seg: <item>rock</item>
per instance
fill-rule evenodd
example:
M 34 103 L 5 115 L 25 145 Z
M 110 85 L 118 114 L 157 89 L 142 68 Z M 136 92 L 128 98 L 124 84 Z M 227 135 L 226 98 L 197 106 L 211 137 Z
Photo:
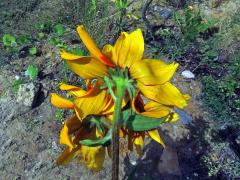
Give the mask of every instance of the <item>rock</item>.
M 168 146 L 168 147 L 164 149 L 162 154 L 158 165 L 158 169 L 161 174 L 165 176 L 168 175 L 179 175 L 181 174 L 180 171 L 178 159 L 177 151 L 176 149 L 171 147 L 172 146 Z
M 173 15 L 173 11 L 171 9 L 164 7 L 162 7 L 156 4 L 157 5 L 154 5 L 151 9 L 150 7 L 150 11 L 152 8 L 152 11 L 156 13 L 162 17 L 163 18 L 169 18 Z
M 27 84 L 21 84 L 17 93 L 17 99 L 16 101 L 25 105 L 26 106 L 31 107 L 33 106 L 40 91 L 40 85 L 38 84 L 31 83 Z
M 186 70 L 182 72 L 181 75 L 186 78 L 191 79 L 195 78 L 195 76 L 190 70 Z
M 174 108 L 174 110 L 177 114 L 178 112 L 179 118 L 182 122 L 182 123 L 186 125 L 186 124 L 190 124 L 191 123 L 193 119 L 191 115 L 187 112 L 183 110 L 176 108 Z

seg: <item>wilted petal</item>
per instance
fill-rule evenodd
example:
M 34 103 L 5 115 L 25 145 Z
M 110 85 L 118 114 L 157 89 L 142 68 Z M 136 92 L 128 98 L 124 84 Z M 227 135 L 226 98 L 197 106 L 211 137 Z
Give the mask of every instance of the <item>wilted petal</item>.
M 60 144 L 64 144 L 70 147 L 71 148 L 75 147 L 74 146 L 71 136 L 71 134 L 77 130 L 81 127 L 81 123 L 78 118 L 77 118 L 75 114 L 74 116 L 66 120 L 66 122 L 65 122 L 63 127 L 60 133 L 60 137 L 59 142 Z
M 94 147 L 82 146 L 80 152 L 81 163 L 82 162 L 90 169 L 95 172 L 100 170 L 102 168 L 105 157 L 105 147 L 100 146 Z
M 76 147 L 72 149 L 73 148 L 67 147 L 64 151 L 58 158 L 56 162 L 57 165 L 66 165 L 74 159 L 79 153 L 79 147 Z

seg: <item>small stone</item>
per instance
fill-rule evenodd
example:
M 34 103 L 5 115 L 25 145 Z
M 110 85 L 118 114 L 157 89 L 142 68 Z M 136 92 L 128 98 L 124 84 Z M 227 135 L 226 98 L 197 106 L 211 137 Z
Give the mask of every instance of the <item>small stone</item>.
M 20 78 L 20 76 L 19 75 L 15 75 L 15 80 L 19 80 Z
M 181 73 L 183 77 L 190 79 L 196 78 L 195 77 L 195 76 L 190 70 L 186 70 Z

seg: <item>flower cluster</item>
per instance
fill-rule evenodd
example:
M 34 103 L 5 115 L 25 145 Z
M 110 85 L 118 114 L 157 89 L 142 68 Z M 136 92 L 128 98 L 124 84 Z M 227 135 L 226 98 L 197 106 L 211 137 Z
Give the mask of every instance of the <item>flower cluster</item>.
M 122 121 L 120 131 L 120 137 L 127 137 L 129 150 L 133 150 L 135 148 L 140 155 L 145 136 L 148 136 L 165 147 L 165 145 L 156 128 L 163 123 L 175 122 L 178 118 L 178 114 L 172 110 L 175 107 L 183 109 L 187 105 L 186 101 L 190 96 L 181 94 L 177 88 L 169 82 L 178 67 L 177 63 L 167 64 L 160 60 L 143 58 L 144 48 L 144 40 L 141 29 L 138 29 L 129 34 L 123 31 L 113 46 L 109 44 L 105 45 L 101 51 L 94 42 L 82 25 L 77 27 L 77 32 L 90 53 L 90 56 L 81 56 L 70 53 L 63 50 L 60 52 L 62 59 L 64 59 L 72 71 L 82 78 L 86 80 L 86 89 L 75 86 L 64 84 L 60 84 L 60 89 L 67 92 L 72 97 L 70 101 L 56 94 L 52 94 L 51 99 L 52 104 L 59 108 L 71 109 L 75 112 L 73 116 L 65 121 L 64 126 L 60 134 L 60 143 L 67 146 L 65 150 L 57 160 L 57 164 L 66 164 L 75 158 L 77 158 L 89 168 L 94 171 L 100 170 L 104 162 L 105 154 L 111 148 L 111 136 L 114 107 L 116 99 L 116 88 L 112 79 L 117 81 L 113 74 L 124 74 L 128 84 L 121 104 L 122 112 Z

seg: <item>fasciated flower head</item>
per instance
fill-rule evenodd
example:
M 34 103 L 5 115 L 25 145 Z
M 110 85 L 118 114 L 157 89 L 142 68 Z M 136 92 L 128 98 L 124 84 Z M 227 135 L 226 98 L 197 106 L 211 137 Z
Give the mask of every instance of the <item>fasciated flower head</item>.
M 77 30 L 83 42 L 86 46 L 90 53 L 90 56 L 81 56 L 69 53 L 63 50 L 60 52 L 61 56 L 67 63 L 73 72 L 86 80 L 86 91 L 76 86 L 60 83 L 60 89 L 67 92 L 72 97 L 72 101 L 53 93 L 51 97 L 52 104 L 59 108 L 72 109 L 76 113 L 71 118 L 67 119 L 61 132 L 59 143 L 68 146 L 57 161 L 57 165 L 66 164 L 75 158 L 79 158 L 87 167 L 94 171 L 101 170 L 105 156 L 106 148 L 110 148 L 111 136 L 109 140 L 109 134 L 114 129 L 112 123 L 115 103 L 118 104 L 118 109 L 125 108 L 122 114 L 126 116 L 126 120 L 123 118 L 120 131 L 121 136 L 128 138 L 128 149 L 133 151 L 133 144 L 138 152 L 142 156 L 142 148 L 145 136 L 148 136 L 165 147 L 163 139 L 161 138 L 157 128 L 162 123 L 178 121 L 178 114 L 172 110 L 174 107 L 183 108 L 187 105 L 187 100 L 190 96 L 181 94 L 179 90 L 169 82 L 178 67 L 177 63 L 167 64 L 160 60 L 143 58 L 144 48 L 144 41 L 142 31 L 138 29 L 129 34 L 123 31 L 113 46 L 109 44 L 105 45 L 101 51 L 96 45 L 84 28 L 81 24 Z M 122 103 L 116 103 L 115 99 L 116 89 L 111 89 L 113 84 L 107 84 L 109 79 L 120 78 L 114 74 L 122 74 L 124 78 L 120 79 L 124 82 L 135 84 L 128 87 L 134 88 L 134 97 L 131 97 L 130 89 L 128 96 L 123 93 L 120 97 L 124 97 Z M 94 84 L 89 83 L 92 79 L 96 79 Z M 89 146 L 85 145 L 86 141 Z M 131 110 L 134 111 L 133 115 Z M 102 116 L 104 120 L 101 120 Z
M 181 94 L 179 90 L 173 85 L 169 81 L 178 67 L 178 63 L 167 64 L 160 60 L 143 58 L 144 48 L 144 41 L 141 29 L 138 29 L 129 34 L 125 32 L 122 33 L 113 46 L 109 44 L 104 46 L 102 51 L 98 48 L 85 29 L 83 25 L 77 27 L 78 34 L 89 51 L 92 56 L 80 56 L 65 52 L 66 51 L 61 51 L 61 57 L 65 59 L 71 69 L 82 78 L 87 79 L 103 78 L 103 77 L 108 75 L 109 69 L 119 67 L 123 69 L 127 68 L 131 79 L 135 81 L 137 87 L 141 94 L 142 94 L 149 99 L 165 105 L 175 106 L 179 108 L 183 108 L 187 105 L 186 101 L 189 96 Z

